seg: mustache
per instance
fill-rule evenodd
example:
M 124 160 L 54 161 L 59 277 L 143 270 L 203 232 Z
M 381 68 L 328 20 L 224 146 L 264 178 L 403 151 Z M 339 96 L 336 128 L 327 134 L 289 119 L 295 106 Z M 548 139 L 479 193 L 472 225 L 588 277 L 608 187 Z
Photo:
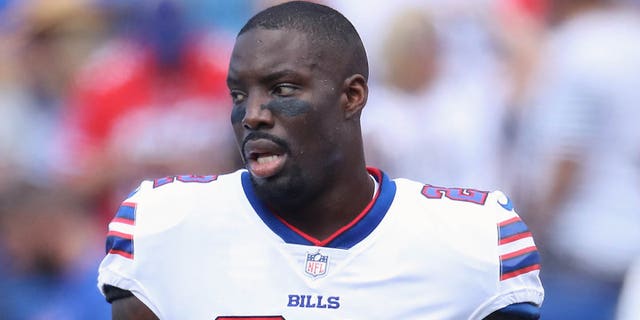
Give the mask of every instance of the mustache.
M 245 144 L 252 140 L 264 139 L 272 141 L 280 147 L 286 152 L 290 152 L 289 144 L 284 140 L 276 136 L 263 132 L 251 132 L 243 139 L 242 146 L 242 152 L 244 157 Z

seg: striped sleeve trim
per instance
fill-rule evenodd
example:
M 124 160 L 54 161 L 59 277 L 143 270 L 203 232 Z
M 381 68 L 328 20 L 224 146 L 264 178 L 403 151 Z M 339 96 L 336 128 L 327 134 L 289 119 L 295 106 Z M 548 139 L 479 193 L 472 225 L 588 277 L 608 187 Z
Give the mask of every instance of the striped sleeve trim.
M 119 208 L 112 222 L 119 222 L 127 224 L 134 225 L 135 223 L 135 216 L 136 204 L 131 202 L 124 202 Z
M 531 237 L 532 235 L 525 223 L 517 216 L 502 222 L 498 224 L 499 230 L 499 244 L 501 245 L 513 242 L 520 239 Z
M 498 223 L 498 242 L 500 254 L 499 258 L 500 264 L 500 280 L 502 281 L 516 277 L 536 270 L 540 270 L 540 255 L 533 241 L 532 235 L 525 223 L 517 215 L 508 219 Z
M 131 202 L 124 202 L 120 207 L 109 225 L 109 229 L 106 240 L 106 254 L 115 254 L 130 259 L 134 258 L 133 229 L 135 228 L 136 208 L 136 204 Z
M 505 280 L 536 270 L 540 270 L 540 256 L 536 247 L 532 246 L 521 250 L 500 256 L 501 272 L 500 279 Z

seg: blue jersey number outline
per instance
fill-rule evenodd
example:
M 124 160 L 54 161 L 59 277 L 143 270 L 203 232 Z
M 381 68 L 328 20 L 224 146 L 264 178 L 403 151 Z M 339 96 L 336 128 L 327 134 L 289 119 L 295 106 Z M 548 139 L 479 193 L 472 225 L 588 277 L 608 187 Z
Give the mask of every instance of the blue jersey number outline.
M 172 183 L 177 180 L 182 182 L 189 183 L 193 182 L 198 183 L 208 183 L 217 180 L 218 175 L 178 175 L 176 176 L 169 176 L 161 178 L 155 179 L 153 182 L 153 187 L 154 189 L 167 184 Z
M 444 196 L 452 200 L 457 201 L 462 201 L 469 202 L 481 205 L 485 204 L 489 192 L 472 189 L 462 188 L 451 188 L 435 186 L 427 184 L 423 186 L 421 191 L 422 195 L 430 199 L 440 199 Z

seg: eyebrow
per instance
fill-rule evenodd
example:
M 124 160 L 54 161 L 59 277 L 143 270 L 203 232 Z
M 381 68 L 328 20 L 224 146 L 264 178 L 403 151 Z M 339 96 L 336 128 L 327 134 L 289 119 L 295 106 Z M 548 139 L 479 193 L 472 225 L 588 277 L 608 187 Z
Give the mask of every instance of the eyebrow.
M 291 69 L 285 69 L 266 75 L 258 80 L 262 83 L 268 83 L 273 82 L 279 79 L 292 75 L 296 76 L 300 73 Z M 239 78 L 235 77 L 235 73 L 233 70 L 229 70 L 226 81 L 227 85 L 230 86 L 236 85 L 242 82 Z
M 239 82 L 238 79 L 231 75 L 234 73 L 231 69 L 229 69 L 226 80 L 227 86 L 230 87 L 233 85 L 237 84 Z
M 290 69 L 285 69 L 270 74 L 266 76 L 261 79 L 261 82 L 267 83 L 272 82 L 285 77 L 293 75 L 298 75 L 298 72 L 295 71 Z

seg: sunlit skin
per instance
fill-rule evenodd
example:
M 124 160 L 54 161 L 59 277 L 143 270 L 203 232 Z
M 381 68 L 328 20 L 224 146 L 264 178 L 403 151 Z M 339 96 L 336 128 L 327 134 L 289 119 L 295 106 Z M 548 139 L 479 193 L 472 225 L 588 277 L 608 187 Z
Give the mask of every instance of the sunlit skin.
M 292 30 L 267 30 L 258 28 L 239 35 L 231 59 L 227 81 L 233 101 L 231 120 L 240 151 L 250 172 L 257 193 L 266 204 L 287 221 L 310 235 L 320 239 L 327 237 L 354 218 L 371 200 L 373 185 L 365 169 L 359 121 L 360 112 L 366 102 L 367 89 L 364 77 L 360 75 L 346 75 L 340 70 L 344 63 L 341 55 L 313 45 L 304 33 Z M 276 155 L 277 170 L 258 171 L 257 157 Z

